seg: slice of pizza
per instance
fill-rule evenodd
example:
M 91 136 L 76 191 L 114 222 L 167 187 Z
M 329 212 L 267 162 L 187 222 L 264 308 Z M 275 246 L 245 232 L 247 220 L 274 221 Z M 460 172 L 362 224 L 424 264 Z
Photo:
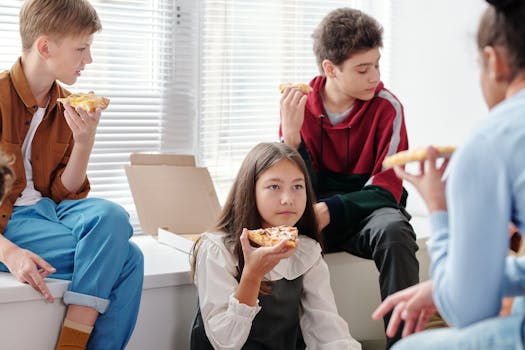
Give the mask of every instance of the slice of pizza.
M 283 83 L 279 85 L 280 94 L 281 92 L 282 94 L 287 87 L 296 88 L 300 90 L 305 94 L 309 93 L 310 92 L 314 90 L 308 84 L 300 83 Z
M 278 227 L 273 227 L 251 230 L 247 230 L 248 237 L 250 241 L 251 241 L 259 246 L 266 247 L 275 246 L 280 242 L 285 239 L 289 240 L 286 244 L 286 246 L 291 247 L 295 247 L 298 236 L 298 230 L 296 227 L 284 226 L 276 226 Z
M 428 154 L 426 146 L 416 148 L 399 152 L 391 156 L 386 157 L 383 162 L 383 166 L 386 168 L 390 168 L 397 165 L 404 165 L 410 162 L 421 161 L 427 158 Z M 455 151 L 456 147 L 454 146 L 432 146 L 437 150 L 440 157 L 448 158 Z
M 110 101 L 108 98 L 91 93 L 78 93 L 76 94 L 72 94 L 64 98 L 58 98 L 57 101 L 63 103 L 67 102 L 74 108 L 79 107 L 89 112 L 94 112 L 99 107 L 102 111 L 108 107 Z

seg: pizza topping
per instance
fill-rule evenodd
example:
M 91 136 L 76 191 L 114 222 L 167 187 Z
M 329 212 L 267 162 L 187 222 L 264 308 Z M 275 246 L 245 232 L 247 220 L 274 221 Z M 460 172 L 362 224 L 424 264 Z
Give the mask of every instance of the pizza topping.
M 282 226 L 275 227 L 265 228 L 253 230 L 248 230 L 248 236 L 249 240 L 256 244 L 260 246 L 273 246 L 277 244 L 283 240 L 288 239 L 287 245 L 291 247 L 295 247 L 295 242 L 298 236 L 298 230 L 296 227 Z
M 109 104 L 110 100 L 108 98 L 96 95 L 92 93 L 79 93 L 75 94 L 72 94 L 64 98 L 58 98 L 57 101 L 63 103 L 68 102 L 72 107 L 76 108 L 77 106 L 89 112 L 92 112 L 99 108 L 103 110 L 107 108 Z
M 391 156 L 385 157 L 382 165 L 386 168 L 390 168 L 397 165 L 404 165 L 407 163 L 417 161 L 421 161 L 427 158 L 428 154 L 427 148 L 419 147 L 416 148 L 399 152 Z M 454 146 L 433 146 L 437 151 L 439 157 L 449 157 L 455 151 L 456 147 Z

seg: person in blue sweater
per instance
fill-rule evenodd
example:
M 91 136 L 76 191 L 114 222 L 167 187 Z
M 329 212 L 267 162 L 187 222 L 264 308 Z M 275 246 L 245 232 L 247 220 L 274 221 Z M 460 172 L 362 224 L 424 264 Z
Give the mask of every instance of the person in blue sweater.
M 387 332 L 392 335 L 404 320 L 403 337 L 422 330 L 429 314 L 437 309 L 451 327 L 421 332 L 405 338 L 394 346 L 394 350 L 411 349 L 477 349 L 523 349 L 525 332 L 525 304 L 516 301 L 512 314 L 505 317 L 498 316 L 503 297 L 525 296 L 525 257 L 507 256 L 509 243 L 508 232 L 509 221 L 524 233 L 525 217 L 525 23 L 525 0 L 489 0 L 490 5 L 481 19 L 477 37 L 481 69 L 481 88 L 490 112 L 453 156 L 449 164 L 445 161 L 440 167 L 436 163 L 436 151 L 429 147 L 429 156 L 419 175 L 407 173 L 400 168 L 395 169 L 398 176 L 414 184 L 424 199 L 429 209 L 432 234 L 428 245 L 431 258 L 431 279 L 391 295 L 378 308 L 371 317 L 377 318 L 394 309 Z M 445 182 L 443 177 L 446 167 L 448 175 Z

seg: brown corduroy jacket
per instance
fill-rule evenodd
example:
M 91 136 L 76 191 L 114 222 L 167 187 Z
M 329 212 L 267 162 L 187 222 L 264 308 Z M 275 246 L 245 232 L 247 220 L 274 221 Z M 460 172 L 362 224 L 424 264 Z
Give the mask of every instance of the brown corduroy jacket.
M 71 131 L 63 115 L 64 111 L 63 107 L 56 102 L 57 98 L 69 95 L 68 91 L 55 82 L 49 91 L 50 99 L 46 113 L 34 136 L 32 147 L 31 161 L 32 165 L 34 186 L 44 197 L 48 197 L 58 203 L 66 199 L 78 199 L 85 198 L 90 190 L 90 185 L 87 176 L 80 190 L 76 193 L 69 192 L 62 183 L 61 176 L 72 152 L 74 141 Z M 31 91 L 23 70 L 21 59 L 18 59 L 10 71 L 0 72 L 0 147 L 2 151 L 15 157 L 15 161 L 12 166 L 15 173 L 16 179 L 11 189 L 6 195 L 0 206 L 0 233 L 3 233 L 12 212 L 14 203 L 26 186 L 26 180 L 21 149 L 32 119 L 33 115 L 38 109 L 38 105 Z

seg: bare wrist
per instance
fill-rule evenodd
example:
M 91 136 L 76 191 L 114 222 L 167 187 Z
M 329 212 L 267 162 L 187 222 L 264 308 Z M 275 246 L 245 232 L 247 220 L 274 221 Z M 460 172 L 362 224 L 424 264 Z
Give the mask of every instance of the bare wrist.
M 0 241 L 0 262 L 4 263 L 7 261 L 8 257 L 11 253 L 12 252 L 18 248 L 16 245 L 7 239 L 2 235 L 0 235 L 1 236 Z
M 74 147 L 78 152 L 81 152 L 90 154 L 94 146 L 95 140 L 96 139 L 91 139 L 93 140 L 90 140 L 82 142 L 75 142 Z
M 436 198 L 436 197 L 431 199 L 427 202 L 427 206 L 430 213 L 436 211 L 447 211 L 446 199 L 444 198 Z
M 430 204 L 429 203 L 428 208 L 430 213 L 437 211 L 447 211 L 447 209 L 446 205 Z
M 283 137 L 284 143 L 293 148 L 296 149 L 298 148 L 301 142 L 301 140 L 300 133 L 292 133 L 294 134 L 289 134 L 283 135 Z
M 239 283 L 243 282 L 247 284 L 248 285 L 260 285 L 265 275 L 261 275 L 255 271 L 245 267 L 242 273 Z

